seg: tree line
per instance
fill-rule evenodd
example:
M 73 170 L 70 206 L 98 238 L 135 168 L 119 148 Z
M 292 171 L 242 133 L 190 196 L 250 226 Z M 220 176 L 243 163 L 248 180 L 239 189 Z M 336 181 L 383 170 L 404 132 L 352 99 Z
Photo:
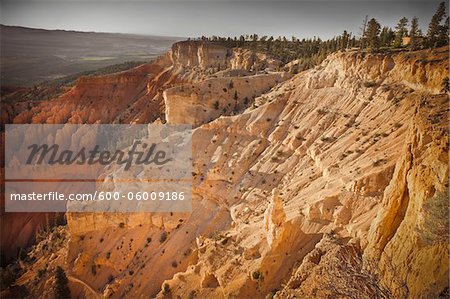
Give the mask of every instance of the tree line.
M 446 12 L 445 2 L 441 2 L 431 20 L 428 27 L 427 33 L 423 34 L 419 27 L 419 20 L 416 16 L 412 18 L 408 28 L 409 20 L 405 17 L 401 18 L 398 22 L 394 30 L 388 27 L 381 27 L 380 23 L 373 17 L 367 22 L 368 16 L 364 19 L 362 27 L 362 36 L 359 43 L 361 49 L 367 49 L 374 52 L 384 49 L 407 47 L 412 50 L 431 48 L 435 48 L 449 44 L 449 18 Z
M 209 37 L 202 36 L 198 39 L 220 44 L 227 47 L 236 47 L 247 48 L 259 52 L 265 53 L 280 60 L 284 64 L 297 59 L 296 68 L 291 71 L 295 73 L 312 67 L 322 62 L 328 54 L 338 51 L 344 51 L 348 49 L 358 49 L 364 51 L 376 52 L 402 48 L 413 50 L 438 47 L 449 44 L 449 19 L 446 13 L 445 2 L 441 2 L 429 24 L 427 33 L 423 34 L 419 27 L 419 18 L 413 17 L 410 22 L 406 17 L 400 19 L 394 29 L 386 26 L 382 27 L 380 23 L 374 18 L 369 19 L 367 15 L 362 23 L 361 32 L 358 37 L 346 30 L 339 36 L 327 40 L 323 40 L 317 37 L 300 39 L 294 36 L 289 39 L 285 37 L 261 36 L 254 34 L 231 38 L 215 36 Z

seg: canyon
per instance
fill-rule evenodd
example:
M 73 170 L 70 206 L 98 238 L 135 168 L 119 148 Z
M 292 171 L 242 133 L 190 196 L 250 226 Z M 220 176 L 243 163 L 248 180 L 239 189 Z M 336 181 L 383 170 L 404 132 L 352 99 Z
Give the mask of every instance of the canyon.
M 70 90 L 54 99 L 42 102 L 29 109 L 9 108 L 9 117 L 16 123 L 148 123 L 189 124 L 193 126 L 193 205 L 191 213 L 67 213 L 67 225 L 57 226 L 41 241 L 33 246 L 22 266 L 24 271 L 14 284 L 34 297 L 50 297 L 55 281 L 52 274 L 58 265 L 66 271 L 72 296 L 82 298 L 294 298 L 329 298 L 333 296 L 349 298 L 435 298 L 448 291 L 449 256 L 448 207 L 448 94 L 441 92 L 442 80 L 448 76 L 448 46 L 434 50 L 404 51 L 382 54 L 352 51 L 332 53 L 317 67 L 292 75 L 277 60 L 247 49 L 229 48 L 203 41 L 176 42 L 170 51 L 154 61 L 120 73 L 90 78 L 80 78 Z M 7 250 L 29 243 L 44 215 L 6 216 L 8 227 L 2 226 L 2 234 L 11 241 Z M 111 168 L 105 173 L 110 177 L 120 176 L 120 168 Z M 13 240 L 19 226 L 21 240 Z

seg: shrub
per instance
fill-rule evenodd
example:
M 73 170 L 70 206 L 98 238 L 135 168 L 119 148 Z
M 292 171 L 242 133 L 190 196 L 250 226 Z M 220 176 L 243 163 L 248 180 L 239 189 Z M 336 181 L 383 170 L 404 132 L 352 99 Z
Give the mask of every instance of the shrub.
M 63 299 L 69 298 L 71 297 L 70 290 L 68 286 L 68 280 L 66 275 L 64 271 L 59 265 L 56 269 L 55 276 L 55 288 L 54 293 L 55 299 Z
M 259 280 L 262 279 L 262 275 L 260 271 L 254 271 L 252 274 L 252 278 L 255 280 Z
M 9 287 L 13 284 L 17 277 L 17 276 L 11 268 L 10 266 L 4 268 L 0 268 L 0 290 L 3 290 Z
M 434 195 L 430 198 L 425 201 L 423 206 L 424 220 L 423 224 L 418 228 L 419 236 L 427 245 L 431 245 L 440 242 L 443 244 L 447 244 L 449 239 L 449 220 L 448 216 L 449 210 L 449 200 L 448 202 L 449 195 L 448 190 L 445 192 L 436 191 Z
M 46 270 L 47 269 L 38 269 L 37 273 L 37 277 L 40 278 L 45 274 Z
M 164 283 L 162 287 L 162 292 L 164 295 L 168 295 L 170 292 L 170 287 L 168 283 Z
M 373 87 L 377 84 L 375 82 L 371 81 L 364 81 L 363 84 L 363 86 L 367 88 Z
M 317 113 L 320 115 L 324 115 L 328 113 L 329 112 L 325 109 L 321 108 L 317 110 Z
M 219 102 L 216 100 L 213 105 L 213 106 L 215 110 L 219 110 Z
M 323 136 L 321 138 L 322 143 L 323 142 L 333 142 L 334 140 L 334 138 L 333 137 Z
M 373 166 L 376 167 L 381 165 L 386 161 L 383 159 L 377 159 L 377 160 L 373 162 Z
M 162 232 L 162 233 L 159 240 L 161 244 L 162 243 L 167 239 L 167 233 L 166 232 Z
M 92 264 L 91 267 L 91 273 L 95 276 L 97 273 L 96 269 L 96 265 L 94 264 Z

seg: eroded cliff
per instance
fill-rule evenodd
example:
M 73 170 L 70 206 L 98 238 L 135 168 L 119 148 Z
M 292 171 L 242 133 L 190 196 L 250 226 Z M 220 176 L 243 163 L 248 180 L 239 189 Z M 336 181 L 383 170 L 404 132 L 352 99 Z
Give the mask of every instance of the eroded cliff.
M 260 64 L 257 54 L 249 55 L 254 60 L 242 59 L 243 50 L 233 50 L 191 42 L 175 44 L 172 51 L 156 63 L 171 65 L 161 68 L 160 77 L 168 76 L 169 80 L 133 83 L 157 91 L 160 118 L 175 122 L 189 122 L 197 127 L 193 135 L 193 213 L 91 214 L 69 213 L 66 234 L 57 255 L 50 257 L 40 254 L 19 281 L 35 295 L 48 276 L 47 271 L 36 283 L 26 280 L 45 265 L 49 274 L 58 264 L 66 268 L 74 292 L 84 297 L 141 298 L 150 296 L 192 298 L 263 298 L 268 295 L 283 298 L 293 296 L 326 298 L 334 294 L 345 296 L 349 291 L 358 298 L 400 296 L 395 277 L 414 299 L 439 295 L 448 285 L 448 220 L 441 212 L 448 195 L 448 132 L 447 128 L 448 96 L 439 92 L 439 85 L 448 70 L 448 49 L 381 55 L 352 52 L 333 54 L 317 67 L 292 77 L 269 69 L 263 74 L 255 74 Z M 254 89 L 249 91 L 244 80 L 256 80 Z M 154 82 L 171 82 L 177 86 L 162 85 L 154 86 Z M 113 176 L 121 169 L 111 169 L 109 175 Z M 223 109 L 216 109 L 215 98 Z

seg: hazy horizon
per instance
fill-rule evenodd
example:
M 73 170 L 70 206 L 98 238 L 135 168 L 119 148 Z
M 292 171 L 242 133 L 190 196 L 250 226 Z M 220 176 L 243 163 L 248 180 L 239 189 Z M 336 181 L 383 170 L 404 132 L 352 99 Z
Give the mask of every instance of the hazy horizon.
M 421 1 L 407 1 L 403 0 L 391 1 L 270 1 L 251 0 L 243 1 L 232 0 L 192 1 L 188 0 L 152 1 L 133 0 L 122 2 L 111 0 L 90 1 L 84 0 L 73 1 L 23 0 L 2 0 L 1 5 L 2 24 L 6 25 L 53 30 L 69 30 L 91 32 L 118 33 L 160 36 L 187 37 L 212 36 L 236 36 L 255 33 L 259 35 L 307 38 L 316 36 L 325 39 L 340 35 L 345 29 L 357 36 L 360 32 L 360 26 L 365 15 L 375 18 L 384 26 L 394 27 L 401 17 L 407 17 L 410 21 L 413 16 L 419 17 L 420 28 L 425 32 L 431 18 L 441 0 Z

